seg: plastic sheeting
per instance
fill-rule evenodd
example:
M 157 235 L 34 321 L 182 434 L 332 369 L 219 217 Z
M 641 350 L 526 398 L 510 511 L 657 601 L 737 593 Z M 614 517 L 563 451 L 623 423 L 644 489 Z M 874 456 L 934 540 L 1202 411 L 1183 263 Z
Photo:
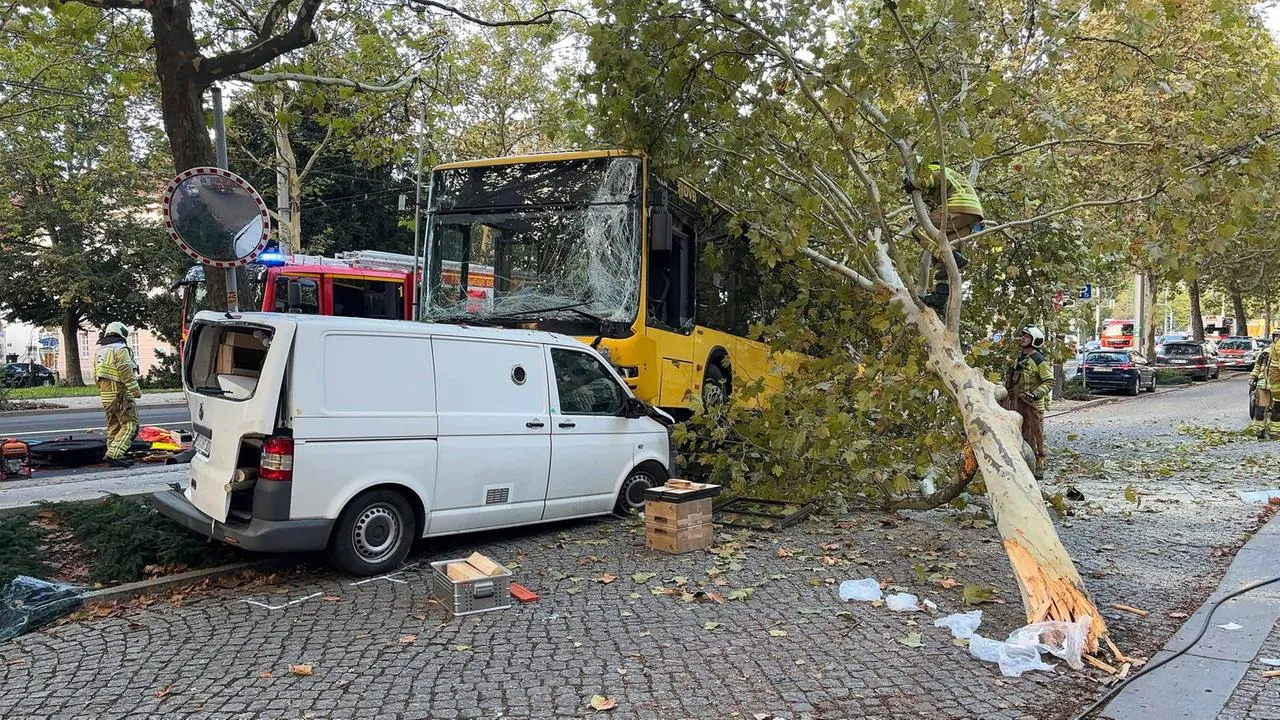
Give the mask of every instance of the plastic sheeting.
M 15 577 L 0 593 L 0 641 L 6 641 L 38 628 L 77 609 L 83 603 L 84 589 L 73 586 L 55 583 L 21 575 Z

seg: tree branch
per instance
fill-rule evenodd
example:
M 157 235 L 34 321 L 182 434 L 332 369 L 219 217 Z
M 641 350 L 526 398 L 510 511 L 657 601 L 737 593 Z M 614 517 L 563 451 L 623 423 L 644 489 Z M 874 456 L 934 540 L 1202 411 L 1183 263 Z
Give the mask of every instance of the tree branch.
M 982 164 L 995 160 L 1011 157 L 1046 148 L 1064 145 L 1095 144 L 1110 147 L 1141 147 L 1148 148 L 1153 147 L 1154 143 L 1146 141 L 1112 141 L 1087 137 L 1085 138 L 1072 138 L 1046 141 L 1020 149 L 1013 149 L 1002 151 L 990 156 L 979 159 Z
M 1102 200 L 1081 201 L 1028 219 L 1012 221 L 988 227 L 984 227 L 981 231 L 970 234 L 965 240 L 969 240 L 989 234 L 1002 231 L 1010 228 L 1028 225 L 1080 209 L 1091 207 L 1105 207 L 1129 204 L 1150 200 L 1163 192 L 1163 184 L 1144 196 Z
M 393 92 L 402 89 L 420 79 L 417 75 L 408 76 L 397 82 L 390 85 L 372 85 L 344 78 L 311 75 L 289 72 L 249 73 L 243 72 L 229 76 L 229 78 L 257 84 L 271 84 L 281 82 L 298 82 L 329 86 L 336 86 L 352 88 L 360 92 L 379 93 Z
M 587 22 L 587 17 L 576 11 L 563 8 L 548 9 L 530 18 L 512 20 L 492 21 L 473 16 L 453 6 L 433 0 L 410 0 L 415 4 L 445 11 L 471 23 L 492 28 L 501 27 L 539 25 L 550 25 L 557 14 L 567 14 L 575 16 L 582 20 Z
M 143 9 L 148 0 L 73 0 L 80 4 L 101 9 Z
M 197 58 L 196 71 L 209 83 L 265 65 L 269 61 L 286 53 L 309 45 L 318 39 L 313 26 L 315 17 L 324 0 L 302 0 L 293 23 L 286 33 L 262 39 L 246 47 L 210 58 Z
M 330 141 L 333 137 L 334 129 L 331 121 L 327 126 L 325 136 L 315 148 L 301 171 L 297 174 L 297 179 L 300 185 L 311 170 L 314 164 Z
M 799 252 L 819 264 L 850 279 L 861 289 L 871 291 L 875 290 L 875 283 L 866 277 L 844 264 L 830 258 L 807 246 L 799 248 Z

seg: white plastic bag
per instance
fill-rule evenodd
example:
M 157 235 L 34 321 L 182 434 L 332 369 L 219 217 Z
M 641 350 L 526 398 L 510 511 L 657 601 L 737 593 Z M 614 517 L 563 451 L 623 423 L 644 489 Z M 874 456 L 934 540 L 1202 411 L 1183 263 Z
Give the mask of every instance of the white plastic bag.
M 918 603 L 918 599 L 916 595 L 905 593 L 896 593 L 885 598 L 888 609 L 895 612 L 920 612 L 921 609 Z
M 1008 677 L 1020 677 L 1023 673 L 1036 670 L 1052 671 L 1055 666 L 1047 664 L 1041 661 L 1038 648 L 993 640 L 975 634 L 970 637 L 969 648 L 970 654 L 979 660 L 997 663 L 1003 676 Z
M 1064 660 L 1072 668 L 1078 670 L 1083 668 L 1081 657 L 1093 619 L 1087 615 L 1079 618 L 1076 622 L 1052 621 L 1031 624 L 1018 629 L 1009 635 L 1008 642 L 1012 644 L 1034 647 L 1039 651 L 1049 653 Z
M 861 580 L 849 580 L 842 582 L 839 588 L 839 593 L 842 601 L 862 601 L 867 602 L 879 600 L 883 597 L 878 581 L 873 578 L 866 578 Z
M 956 639 L 968 639 L 973 637 L 981 623 L 982 613 L 981 609 L 965 613 L 958 613 L 939 618 L 934 621 L 934 626 L 948 628 Z

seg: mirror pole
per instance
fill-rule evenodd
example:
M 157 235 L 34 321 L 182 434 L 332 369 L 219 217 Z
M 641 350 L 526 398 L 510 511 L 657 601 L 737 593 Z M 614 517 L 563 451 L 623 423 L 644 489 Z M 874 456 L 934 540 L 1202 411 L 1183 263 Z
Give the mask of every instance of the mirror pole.
M 211 88 L 213 108 L 213 118 L 215 141 L 216 161 L 218 168 L 229 169 L 224 113 L 221 88 L 215 83 Z M 226 279 L 227 297 L 227 313 L 239 313 L 237 273 L 235 268 L 226 268 L 224 271 Z

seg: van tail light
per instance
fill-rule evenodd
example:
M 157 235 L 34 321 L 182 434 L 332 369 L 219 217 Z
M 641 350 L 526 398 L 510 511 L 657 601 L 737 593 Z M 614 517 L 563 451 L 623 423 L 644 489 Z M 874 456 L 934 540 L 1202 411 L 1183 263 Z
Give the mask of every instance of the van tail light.
M 294 442 L 292 437 L 284 436 L 271 436 L 264 441 L 261 450 L 261 456 L 259 468 L 259 477 L 264 480 L 277 481 L 292 481 Z

